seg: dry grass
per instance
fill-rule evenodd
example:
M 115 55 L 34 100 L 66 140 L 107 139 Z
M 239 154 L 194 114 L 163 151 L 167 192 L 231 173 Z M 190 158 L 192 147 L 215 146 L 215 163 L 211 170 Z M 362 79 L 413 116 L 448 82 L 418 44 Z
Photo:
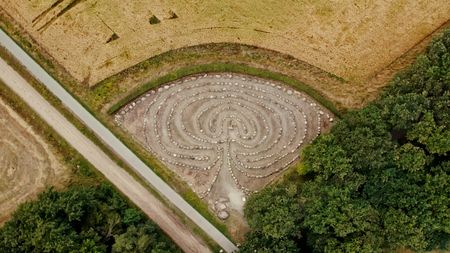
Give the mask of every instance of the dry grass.
M 0 224 L 7 220 L 11 214 L 19 204 L 36 197 L 41 191 L 50 186 L 62 186 L 68 183 L 70 171 L 58 161 L 54 153 L 41 137 L 35 133 L 27 123 L 15 112 L 0 99 L 0 130 L 1 134 L 0 139 Z
M 78 80 L 92 85 L 112 75 L 151 57 L 172 49 L 200 44 L 221 42 L 240 43 L 262 47 L 291 55 L 323 70 L 351 81 L 362 81 L 373 76 L 411 48 L 449 19 L 450 2 L 445 0 L 422 0 L 414 1 L 348 0 L 338 1 L 312 0 L 283 2 L 266 0 L 260 1 L 247 0 L 239 1 L 226 0 L 220 1 L 181 1 L 177 0 L 161 1 L 142 0 L 138 1 L 103 0 L 36 0 L 28 1 L 0 0 L 0 6 L 31 34 L 34 39 L 60 63 Z M 149 19 L 154 15 L 161 23 L 151 24 Z

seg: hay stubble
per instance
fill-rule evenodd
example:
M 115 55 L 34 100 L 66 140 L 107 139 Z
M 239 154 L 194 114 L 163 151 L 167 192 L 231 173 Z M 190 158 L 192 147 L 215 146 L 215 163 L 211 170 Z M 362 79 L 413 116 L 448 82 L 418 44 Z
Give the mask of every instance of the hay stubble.
M 41 137 L 34 133 L 30 126 L 23 121 L 16 113 L 0 100 L 0 201 L 0 223 L 5 222 L 18 205 L 33 198 L 40 192 L 49 186 L 58 186 L 64 183 L 68 180 L 68 176 L 67 169 L 59 163 L 48 146 Z

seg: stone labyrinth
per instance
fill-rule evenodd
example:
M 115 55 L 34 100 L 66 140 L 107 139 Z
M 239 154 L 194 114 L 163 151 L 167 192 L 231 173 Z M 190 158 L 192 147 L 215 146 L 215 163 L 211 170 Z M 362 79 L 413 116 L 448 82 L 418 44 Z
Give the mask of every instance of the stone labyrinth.
M 247 194 L 259 190 L 272 180 L 291 164 L 299 158 L 299 151 L 303 144 L 310 142 L 324 129 L 328 127 L 333 120 L 330 112 L 305 95 L 276 82 L 237 74 L 222 73 L 191 76 L 150 91 L 121 109 L 115 116 L 116 122 L 128 131 L 160 160 L 187 182 L 200 197 L 205 199 L 221 218 L 228 218 L 228 208 L 241 211 Z

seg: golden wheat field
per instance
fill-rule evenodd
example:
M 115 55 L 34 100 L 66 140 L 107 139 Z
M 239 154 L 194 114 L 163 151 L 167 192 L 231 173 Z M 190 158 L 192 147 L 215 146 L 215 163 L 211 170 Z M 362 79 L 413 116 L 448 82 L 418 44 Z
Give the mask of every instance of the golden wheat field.
M 450 2 L 445 0 L 419 0 L 415 1 L 401 0 L 386 1 L 376 0 L 341 0 L 337 1 L 315 0 L 294 1 L 252 0 L 233 1 L 229 0 L 218 1 L 178 0 L 159 1 L 149 0 L 128 1 L 112 0 L 32 0 L 28 1 L 0 0 L 0 7 L 19 24 L 59 63 L 78 80 L 92 85 L 112 75 L 151 57 L 172 49 L 206 43 L 221 42 L 240 43 L 262 47 L 291 55 L 323 70 L 348 80 L 365 80 L 384 68 L 450 19 Z

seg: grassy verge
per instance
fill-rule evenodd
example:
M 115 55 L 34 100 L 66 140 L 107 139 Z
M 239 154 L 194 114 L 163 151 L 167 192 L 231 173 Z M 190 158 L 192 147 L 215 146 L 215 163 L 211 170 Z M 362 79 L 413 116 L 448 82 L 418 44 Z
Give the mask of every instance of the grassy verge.
M 95 108 L 102 108 L 109 107 L 111 102 L 115 102 L 118 97 L 122 97 L 140 84 L 147 83 L 168 74 L 188 67 L 222 63 L 230 65 L 243 65 L 257 69 L 261 69 L 257 72 L 265 72 L 280 73 L 308 84 L 309 88 L 313 89 L 318 93 L 322 94 L 324 88 L 345 85 L 345 81 L 307 63 L 288 55 L 282 54 L 278 52 L 253 46 L 229 43 L 211 43 L 176 49 L 154 56 L 118 73 L 107 78 L 91 87 L 91 92 L 85 95 L 84 99 Z M 341 110 L 345 109 L 338 101 L 334 101 L 337 108 Z
M 209 64 L 192 66 L 179 69 L 168 74 L 162 77 L 146 83 L 138 87 L 132 91 L 126 96 L 113 105 L 108 109 L 108 113 L 111 114 L 115 112 L 126 104 L 143 94 L 150 89 L 157 87 L 165 83 L 171 82 L 186 76 L 200 73 L 221 72 L 231 72 L 250 75 L 282 82 L 296 89 L 297 90 L 305 93 L 313 98 L 324 106 L 337 116 L 340 117 L 340 113 L 336 108 L 332 102 L 326 99 L 315 90 L 309 86 L 293 78 L 282 74 L 248 66 L 243 64 L 221 63 L 211 63 Z

